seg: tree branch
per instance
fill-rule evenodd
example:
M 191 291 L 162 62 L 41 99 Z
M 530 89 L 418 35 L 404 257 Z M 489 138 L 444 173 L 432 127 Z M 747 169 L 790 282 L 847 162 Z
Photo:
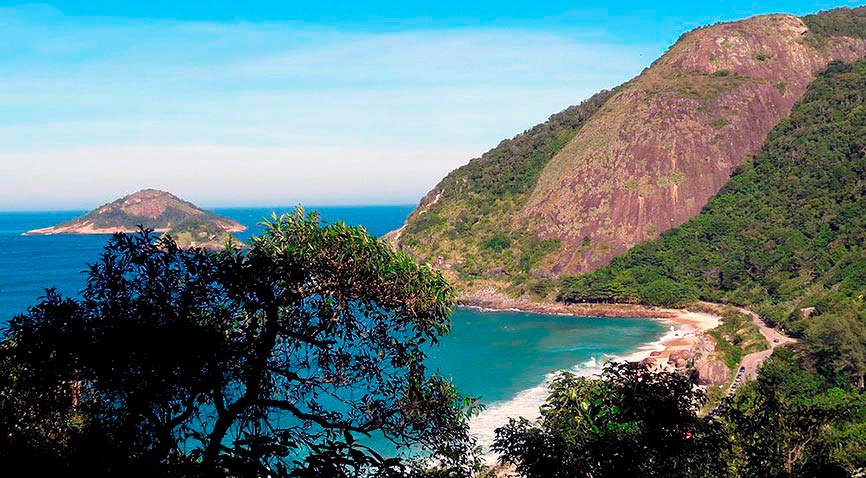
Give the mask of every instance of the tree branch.
M 358 432 L 370 437 L 369 428 L 356 426 L 346 423 L 332 422 L 318 415 L 304 412 L 298 408 L 291 402 L 283 400 L 267 399 L 258 401 L 259 404 L 266 407 L 274 408 L 291 412 L 297 418 L 311 421 L 323 427 L 323 428 L 344 430 Z

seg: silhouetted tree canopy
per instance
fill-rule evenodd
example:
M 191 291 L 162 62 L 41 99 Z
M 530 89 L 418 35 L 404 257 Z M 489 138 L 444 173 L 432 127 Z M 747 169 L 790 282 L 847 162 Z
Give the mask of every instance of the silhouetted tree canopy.
M 10 322 L 0 349 L 0 466 L 4 471 L 22 463 L 39 474 L 72 473 L 90 476 L 143 474 L 154 476 L 404 476 L 431 464 L 451 476 L 466 474 L 472 465 L 467 420 L 475 402 L 459 394 L 449 382 L 425 369 L 425 349 L 447 333 L 454 292 L 440 274 L 381 243 L 361 228 L 320 224 L 318 216 L 300 211 L 268 221 L 265 233 L 252 239 L 248 251 L 230 247 L 224 252 L 179 249 L 170 238 L 155 240 L 147 230 L 135 235 L 114 235 L 98 262 L 92 265 L 81 299 L 62 297 L 50 289 L 43 301 Z M 431 460 L 388 459 L 369 446 L 369 436 L 384 437 L 398 449 L 418 451 Z
M 715 478 L 726 476 L 731 449 L 722 424 L 713 419 L 696 415 L 705 400 L 703 392 L 692 384 L 689 378 L 678 373 L 655 371 L 640 363 L 613 363 L 607 365 L 599 378 L 594 379 L 563 373 L 552 382 L 547 402 L 542 407 L 540 421 L 532 422 L 523 418 L 510 420 L 509 424 L 497 430 L 494 449 L 501 454 L 501 461 L 515 465 L 519 473 L 526 478 L 683 477 L 700 477 Z

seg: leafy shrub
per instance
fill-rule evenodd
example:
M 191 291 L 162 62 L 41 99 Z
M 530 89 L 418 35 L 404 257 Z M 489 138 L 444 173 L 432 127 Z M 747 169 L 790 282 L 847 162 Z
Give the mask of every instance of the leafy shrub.
M 507 237 L 503 235 L 496 235 L 485 242 L 485 247 L 494 251 L 498 252 L 508 248 L 511 246 L 511 240 Z

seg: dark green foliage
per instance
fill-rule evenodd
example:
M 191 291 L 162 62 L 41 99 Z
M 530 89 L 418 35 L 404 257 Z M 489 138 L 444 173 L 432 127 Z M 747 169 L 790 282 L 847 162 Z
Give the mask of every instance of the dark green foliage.
M 438 465 L 459 476 L 470 468 L 467 416 L 475 407 L 474 401 L 460 395 L 448 381 L 424 369 L 425 349 L 447 333 L 454 292 L 441 276 L 373 238 L 366 231 L 341 224 L 321 225 L 318 216 L 301 212 L 269 221 L 264 235 L 254 238 L 247 252 L 230 248 L 220 253 L 180 249 L 169 239 L 154 240 L 148 233 L 115 236 L 91 270 L 82 300 L 65 299 L 50 291 L 42 302 L 11 321 L 0 349 L 0 466 L 4 471 L 28 464 L 47 476 L 347 476 L 403 476 L 414 471 L 405 461 L 386 459 L 357 441 L 372 434 L 385 436 L 398 446 L 430 451 Z
M 764 147 L 754 158 L 741 166 L 720 193 L 707 204 L 702 213 L 656 240 L 641 244 L 602 270 L 562 281 L 561 298 L 567 301 L 619 301 L 674 305 L 697 298 L 761 306 L 774 312 L 771 319 L 798 333 L 804 329 L 794 309 L 817 304 L 819 315 L 843 300 L 861 300 L 866 287 L 866 172 L 866 65 L 862 61 L 854 66 L 836 63 L 820 74 L 788 119 L 783 120 L 770 134 Z M 671 281 L 681 289 L 670 294 Z
M 507 426 L 497 430 L 494 449 L 500 453 L 502 461 L 516 465 L 519 472 L 526 478 L 635 477 L 693 478 L 726 477 L 731 449 L 721 423 L 708 418 L 697 417 L 697 411 L 706 398 L 685 376 L 675 373 L 651 371 L 646 366 L 635 363 L 607 364 L 599 379 L 590 379 L 563 372 L 551 385 L 549 398 L 541 410 L 541 421 L 535 424 L 523 418 L 511 420 Z
M 675 280 L 667 276 L 655 267 L 644 265 L 620 272 L 615 275 L 607 268 L 588 274 L 563 279 L 560 299 L 572 302 L 593 302 L 597 303 L 612 302 L 627 303 L 636 302 L 658 306 L 674 306 L 692 302 L 699 297 L 698 289 L 692 284 Z
M 486 247 L 492 250 L 497 251 L 501 251 L 511 246 L 511 241 L 508 237 L 501 235 L 496 235 L 489 239 L 485 244 Z
M 816 364 L 816 368 L 822 372 L 824 376 L 833 378 L 836 384 L 842 386 L 852 383 L 863 389 L 866 378 L 866 321 L 866 311 L 852 303 L 847 303 L 819 316 L 820 320 L 810 321 L 803 332 L 810 346 L 809 352 Z
M 852 470 L 866 466 L 866 397 L 859 389 L 843 389 L 829 383 L 791 350 L 783 348 L 774 352 L 773 359 L 763 367 L 758 380 L 742 388 L 735 398 L 726 416 L 740 456 L 737 465 L 739 475 L 745 478 L 848 477 Z
M 866 38 L 866 7 L 862 7 L 850 8 L 844 7 L 802 17 L 802 19 L 809 29 L 809 35 L 820 43 L 825 42 L 828 37 L 839 36 L 859 38 Z

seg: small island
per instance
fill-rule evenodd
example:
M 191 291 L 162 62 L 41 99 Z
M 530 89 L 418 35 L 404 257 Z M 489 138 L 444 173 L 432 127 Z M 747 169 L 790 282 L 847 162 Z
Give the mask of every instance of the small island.
M 211 249 L 222 249 L 232 233 L 244 231 L 246 227 L 235 220 L 204 210 L 167 192 L 154 189 L 144 189 L 99 207 L 85 215 L 55 226 L 27 231 L 26 235 L 134 233 L 141 226 L 169 235 L 182 247 L 201 247 Z

